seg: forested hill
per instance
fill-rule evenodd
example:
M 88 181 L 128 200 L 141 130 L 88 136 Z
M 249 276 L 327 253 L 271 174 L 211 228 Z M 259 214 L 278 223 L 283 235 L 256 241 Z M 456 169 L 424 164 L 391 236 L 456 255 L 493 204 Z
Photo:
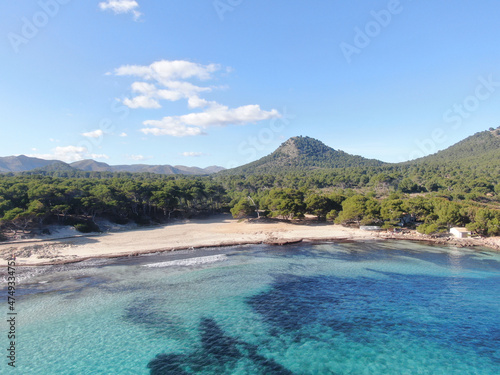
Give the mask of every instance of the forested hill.
M 483 169 L 500 168 L 500 126 L 499 128 L 481 132 L 475 134 L 446 149 L 431 155 L 410 161 L 402 164 L 413 165 L 446 165 L 449 167 L 471 167 L 474 169 Z
M 387 163 L 374 159 L 368 159 L 361 156 L 348 154 L 340 150 L 336 150 L 327 146 L 320 141 L 313 138 L 300 136 L 290 138 L 271 154 L 248 164 L 222 172 L 221 175 L 284 174 L 292 172 L 323 171 L 345 168 L 369 171 L 375 168 L 381 171 L 390 171 L 401 168 L 405 170 L 413 167 L 434 167 L 434 173 L 441 174 L 435 168 L 448 172 L 453 169 L 457 171 L 466 169 L 475 171 L 492 172 L 500 171 L 500 127 L 475 134 L 444 150 L 428 156 L 402 163 Z
M 368 159 L 357 155 L 352 155 L 340 150 L 336 150 L 327 146 L 319 140 L 309 137 L 298 136 L 290 138 L 271 154 L 251 163 L 229 170 L 223 172 L 223 174 L 238 174 L 271 173 L 299 170 L 322 169 L 357 167 L 380 166 L 386 164 L 380 161 L 372 159 Z

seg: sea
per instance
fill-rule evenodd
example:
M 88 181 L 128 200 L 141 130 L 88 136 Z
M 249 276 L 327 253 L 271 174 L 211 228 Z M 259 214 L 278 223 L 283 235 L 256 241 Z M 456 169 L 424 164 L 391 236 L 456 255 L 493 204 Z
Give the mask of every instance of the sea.
M 31 268 L 16 267 L 15 334 L 15 367 L 9 366 L 8 311 L 6 284 L 1 284 L 0 329 L 3 354 L 0 359 L 0 374 L 82 375 L 87 374 L 315 374 L 500 374 L 500 253 L 481 248 L 443 247 L 407 241 L 366 241 L 335 243 L 302 243 L 285 246 L 256 245 L 171 252 L 125 258 L 92 260 L 73 264 Z

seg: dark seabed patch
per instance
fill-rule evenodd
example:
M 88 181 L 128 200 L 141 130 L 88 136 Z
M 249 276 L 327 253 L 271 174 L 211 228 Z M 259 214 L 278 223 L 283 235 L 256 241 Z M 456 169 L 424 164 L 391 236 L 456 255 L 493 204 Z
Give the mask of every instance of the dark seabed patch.
M 294 275 L 279 275 L 270 290 L 248 298 L 247 302 L 270 328 L 274 335 L 287 334 L 299 335 L 308 326 L 320 324 L 346 336 L 351 340 L 362 343 L 390 341 L 393 335 L 418 337 L 424 341 L 431 341 L 460 352 L 472 350 L 496 362 L 500 362 L 500 344 L 499 329 L 495 328 L 500 326 L 500 300 L 494 296 L 500 296 L 500 278 L 495 277 L 480 279 L 458 277 L 450 278 L 426 275 L 406 275 L 386 272 L 382 272 L 387 278 L 381 279 L 363 277 L 351 278 L 328 276 L 303 277 Z M 491 306 L 491 301 L 496 301 L 495 306 Z M 474 298 L 478 292 L 481 298 Z
M 149 331 L 154 335 L 167 336 L 171 338 L 180 339 L 186 335 L 186 332 L 182 325 L 179 318 L 174 317 L 161 309 L 164 302 L 161 298 L 137 298 L 126 308 L 122 316 L 122 319 L 127 322 L 140 326 Z
M 250 344 L 226 334 L 212 318 L 202 318 L 199 325 L 200 341 L 199 347 L 193 352 L 189 354 L 158 354 L 154 359 L 149 362 L 147 366 L 150 370 L 150 375 L 185 374 L 194 374 L 202 372 L 207 372 L 217 374 L 232 374 L 239 360 L 251 361 L 252 365 L 252 374 L 258 374 L 281 375 L 289 375 L 293 373 L 272 359 L 259 355 L 257 346 Z

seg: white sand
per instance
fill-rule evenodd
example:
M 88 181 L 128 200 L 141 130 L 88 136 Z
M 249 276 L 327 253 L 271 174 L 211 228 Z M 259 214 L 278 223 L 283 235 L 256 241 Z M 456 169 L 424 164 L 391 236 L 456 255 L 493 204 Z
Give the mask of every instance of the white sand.
M 227 215 L 207 220 L 191 220 L 159 227 L 107 233 L 98 235 L 84 236 L 60 239 L 44 239 L 18 243 L 5 243 L 0 245 L 0 265 L 6 265 L 6 259 L 12 254 L 16 254 L 16 265 L 35 265 L 82 260 L 88 258 L 122 256 L 159 251 L 165 251 L 203 247 L 220 246 L 228 246 L 240 244 L 292 242 L 302 240 L 361 240 L 387 238 L 395 238 L 394 236 L 359 230 L 326 223 L 302 225 L 282 222 L 242 221 L 231 219 Z M 395 237 L 410 239 L 430 239 L 425 236 L 413 234 L 407 237 Z M 491 239 L 492 245 L 499 239 Z
M 121 232 L 104 233 L 99 235 L 81 236 L 72 238 L 23 241 L 19 243 L 6 243 L 0 245 L 0 257 L 4 258 L 15 252 L 17 259 L 17 265 L 31 265 L 61 262 L 93 257 L 126 255 L 150 252 L 226 245 L 297 241 L 302 239 L 319 240 L 350 239 L 370 239 L 375 237 L 372 233 L 330 224 L 300 225 L 281 222 L 253 222 L 233 220 L 227 216 L 206 220 L 191 220 L 159 227 L 154 227 Z M 5 265 L 7 261 L 0 258 L 0 265 Z

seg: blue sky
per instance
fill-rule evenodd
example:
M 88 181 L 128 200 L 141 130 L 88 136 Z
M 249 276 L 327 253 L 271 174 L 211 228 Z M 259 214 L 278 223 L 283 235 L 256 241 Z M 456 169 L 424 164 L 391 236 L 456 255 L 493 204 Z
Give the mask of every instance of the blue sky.
M 381 1 L 189 0 L 163 1 L 141 0 L 30 0 L 4 2 L 0 16 L 0 155 L 28 155 L 72 161 L 90 157 L 113 165 L 135 163 L 233 167 L 267 155 L 291 136 L 309 135 L 336 149 L 386 161 L 396 162 L 434 153 L 476 132 L 500 125 L 500 29 L 497 24 L 500 4 L 495 0 L 446 2 L 401 0 Z

